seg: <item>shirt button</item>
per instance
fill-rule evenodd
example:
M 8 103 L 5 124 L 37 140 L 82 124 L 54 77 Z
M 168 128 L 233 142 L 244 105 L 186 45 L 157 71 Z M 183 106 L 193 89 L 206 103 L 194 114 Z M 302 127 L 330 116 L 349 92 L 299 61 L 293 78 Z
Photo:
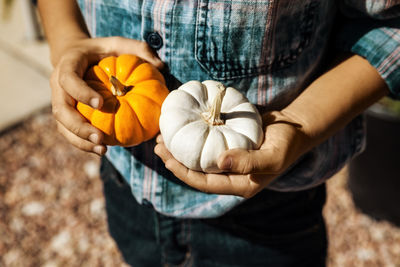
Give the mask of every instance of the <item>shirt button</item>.
M 160 49 L 162 47 L 163 43 L 163 41 L 160 35 L 156 32 L 153 32 L 148 34 L 146 40 L 150 47 L 151 47 L 156 50 Z

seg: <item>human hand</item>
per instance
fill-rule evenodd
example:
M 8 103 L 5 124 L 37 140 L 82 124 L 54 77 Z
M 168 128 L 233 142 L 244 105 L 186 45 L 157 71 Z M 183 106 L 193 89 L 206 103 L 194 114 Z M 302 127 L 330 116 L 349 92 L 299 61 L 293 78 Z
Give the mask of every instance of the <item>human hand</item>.
M 106 146 L 102 144 L 104 136 L 102 132 L 90 124 L 75 108 L 77 101 L 91 106 L 96 109 L 100 109 L 104 103 L 101 95 L 87 85 L 82 79 L 87 69 L 91 64 L 96 63 L 106 56 L 125 54 L 133 54 L 140 57 L 159 68 L 163 68 L 163 64 L 156 54 L 145 42 L 119 37 L 109 37 L 107 38 L 83 38 L 75 40 L 64 46 L 52 54 L 52 60 L 55 65 L 55 68 L 51 76 L 50 83 L 52 90 L 52 108 L 59 132 L 73 145 L 84 151 L 92 152 L 102 156 L 106 151 Z
M 282 173 L 304 153 L 310 148 L 311 142 L 301 129 L 301 125 L 284 113 L 275 111 L 268 113 L 263 116 L 263 121 L 265 132 L 264 140 L 260 149 L 256 150 L 230 149 L 221 154 L 218 161 L 218 167 L 225 172 L 217 174 L 212 174 L 194 171 L 187 168 L 175 159 L 165 146 L 161 134 L 156 138 L 157 144 L 154 150 L 157 155 L 162 159 L 165 164 L 166 168 L 173 172 L 175 176 L 187 184 L 201 191 L 209 193 L 238 195 L 247 198 L 252 197 L 264 188 L 280 174 Z

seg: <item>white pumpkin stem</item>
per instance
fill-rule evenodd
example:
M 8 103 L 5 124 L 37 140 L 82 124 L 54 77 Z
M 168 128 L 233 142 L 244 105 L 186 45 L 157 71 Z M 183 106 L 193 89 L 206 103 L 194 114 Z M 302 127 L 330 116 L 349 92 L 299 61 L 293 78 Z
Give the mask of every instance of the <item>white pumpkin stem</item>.
M 225 123 L 224 122 L 221 118 L 221 109 L 223 97 L 225 96 L 226 90 L 225 86 L 223 84 L 219 83 L 217 86 L 219 90 L 213 101 L 213 103 L 209 111 L 202 114 L 204 119 L 211 125 L 222 125 Z
M 134 87 L 132 86 L 126 86 L 119 81 L 115 76 L 111 76 L 110 79 L 111 85 L 112 83 L 111 90 L 114 96 L 122 96 L 124 95 Z

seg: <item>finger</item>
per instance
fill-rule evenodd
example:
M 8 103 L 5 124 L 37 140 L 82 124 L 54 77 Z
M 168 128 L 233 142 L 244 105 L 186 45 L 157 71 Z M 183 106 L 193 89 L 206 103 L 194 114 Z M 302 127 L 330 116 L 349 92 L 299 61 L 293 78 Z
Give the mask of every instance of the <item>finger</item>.
M 230 175 L 222 174 L 208 174 L 191 170 L 186 167 L 174 158 L 172 154 L 167 149 L 164 144 L 156 144 L 154 151 L 163 161 L 167 169 L 171 171 L 174 175 L 188 185 L 206 193 L 223 194 L 235 195 L 248 198 L 259 192 L 262 188 L 258 180 L 251 180 L 249 175 L 240 175 L 234 174 Z
M 240 196 L 246 198 L 252 197 L 262 189 L 259 183 L 249 179 L 249 175 L 229 174 L 231 175 L 221 174 L 208 174 L 191 170 L 187 168 L 175 159 L 168 159 L 165 163 L 166 168 L 172 172 L 175 176 L 190 186 L 206 193 L 230 195 Z
M 262 173 L 277 174 L 282 171 L 282 166 L 283 160 L 279 160 L 279 153 L 274 153 L 273 149 L 250 150 L 236 149 L 226 150 L 219 158 L 218 161 L 218 167 L 222 170 L 231 172 L 236 173 L 245 174 Z
M 112 42 L 111 46 L 113 50 L 119 54 L 133 54 L 138 56 L 160 69 L 164 68 L 164 63 L 160 59 L 155 51 L 145 42 L 126 38 L 120 37 L 114 37 L 112 38 L 108 38 L 108 41 Z
M 104 134 L 100 130 L 88 123 L 86 119 L 75 109 L 75 105 L 76 101 L 63 90 L 59 85 L 56 78 L 57 73 L 51 78 L 52 96 L 52 109 L 54 116 L 58 122 L 62 124 L 69 131 L 73 133 L 79 137 L 83 139 L 88 140 L 95 144 L 100 144 L 103 142 Z
M 60 123 L 57 124 L 58 130 L 70 143 L 81 150 L 94 153 L 100 156 L 105 154 L 107 150 L 106 146 L 102 145 L 95 144 L 93 143 L 83 139 L 71 132 Z
M 167 169 L 174 173 L 174 175 L 186 183 L 202 191 L 207 191 L 207 189 L 204 185 L 204 176 L 203 178 L 204 173 L 191 173 L 191 176 L 188 176 L 189 172 L 189 169 L 176 160 L 163 143 L 158 143 L 154 149 L 155 154 L 159 156 L 164 163 Z M 191 182 L 190 178 L 194 178 L 194 179 L 198 178 L 201 182 L 196 184 Z
M 75 135 L 83 139 L 90 141 L 95 144 L 101 144 L 104 138 L 104 134 L 98 129 L 86 121 L 86 119 L 73 107 L 66 103 L 67 101 L 62 99 L 69 96 L 58 95 L 53 97 L 53 104 L 52 109 L 55 119 L 60 123 L 67 129 Z
M 165 143 L 158 143 L 154 148 L 154 153 L 159 156 L 164 163 L 169 160 L 169 159 L 174 158 L 172 154 L 169 151 L 164 144 Z
M 58 66 L 56 75 L 51 84 L 58 87 L 62 89 L 66 92 L 74 99 L 78 101 L 91 106 L 96 109 L 100 109 L 103 104 L 103 98 L 100 94 L 90 87 L 87 84 L 82 78 L 87 67 L 88 63 L 81 59 L 73 56 L 68 57 L 63 59 Z
M 161 134 L 159 134 L 158 136 L 157 134 L 156 141 L 158 143 L 164 143 L 163 138 Z
M 252 174 L 251 176 L 250 174 L 250 179 L 255 183 L 260 185 L 263 189 L 265 187 L 273 181 L 279 175 L 273 174 Z

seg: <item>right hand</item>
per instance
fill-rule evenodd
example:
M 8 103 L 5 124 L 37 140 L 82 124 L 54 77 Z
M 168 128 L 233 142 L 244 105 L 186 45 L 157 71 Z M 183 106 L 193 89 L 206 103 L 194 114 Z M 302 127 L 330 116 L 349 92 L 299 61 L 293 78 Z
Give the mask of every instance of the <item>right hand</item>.
M 71 144 L 84 151 L 95 153 L 99 155 L 103 155 L 107 149 L 103 142 L 104 134 L 98 129 L 90 124 L 75 108 L 77 101 L 84 103 L 98 109 L 102 108 L 103 102 L 101 95 L 87 85 L 82 79 L 88 67 L 107 56 L 125 54 L 133 54 L 142 58 L 160 69 L 163 68 L 164 65 L 157 55 L 145 42 L 119 37 L 109 37 L 105 38 L 87 38 L 75 40 L 71 42 L 56 53 L 52 53 L 52 61 L 55 67 L 50 80 L 50 85 L 52 89 L 52 110 L 57 123 L 58 130 Z

